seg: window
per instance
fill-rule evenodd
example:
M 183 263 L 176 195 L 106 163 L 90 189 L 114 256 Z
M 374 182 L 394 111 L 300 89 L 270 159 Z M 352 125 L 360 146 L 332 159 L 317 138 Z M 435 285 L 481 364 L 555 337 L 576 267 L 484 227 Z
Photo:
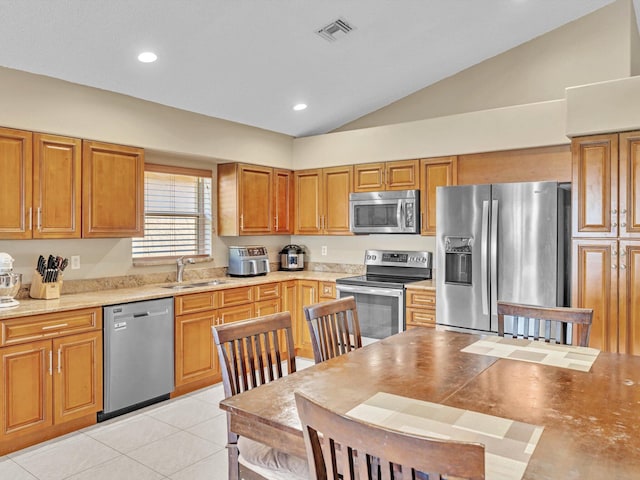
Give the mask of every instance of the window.
M 148 259 L 171 258 L 182 256 L 209 256 L 211 252 L 211 171 L 149 164 L 145 164 L 145 225 L 143 238 L 134 238 L 132 244 L 132 258 L 137 259 Z

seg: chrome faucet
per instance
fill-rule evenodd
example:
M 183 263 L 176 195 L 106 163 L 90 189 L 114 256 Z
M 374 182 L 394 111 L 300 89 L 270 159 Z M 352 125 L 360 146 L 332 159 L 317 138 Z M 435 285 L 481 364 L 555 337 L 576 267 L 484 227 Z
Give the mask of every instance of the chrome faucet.
M 183 279 L 183 275 L 186 265 L 195 263 L 195 261 L 191 258 L 186 258 L 183 256 L 177 259 L 177 281 L 178 283 L 182 283 Z

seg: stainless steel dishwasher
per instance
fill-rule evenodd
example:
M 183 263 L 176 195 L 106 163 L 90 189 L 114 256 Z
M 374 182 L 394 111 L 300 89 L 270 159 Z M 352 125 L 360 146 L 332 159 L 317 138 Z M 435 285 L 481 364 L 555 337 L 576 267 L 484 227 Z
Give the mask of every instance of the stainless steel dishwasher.
M 104 386 L 103 391 L 103 411 L 98 413 L 98 422 L 168 398 L 174 387 L 174 329 L 173 298 L 158 299 L 103 307 Z

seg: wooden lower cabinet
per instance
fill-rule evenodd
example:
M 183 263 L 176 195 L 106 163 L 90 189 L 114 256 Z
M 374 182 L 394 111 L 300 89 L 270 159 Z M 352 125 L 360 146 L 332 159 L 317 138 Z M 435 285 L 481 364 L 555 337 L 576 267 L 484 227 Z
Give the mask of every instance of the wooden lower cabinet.
M 214 383 L 220 379 L 220 369 L 217 355 L 213 341 L 211 327 L 217 323 L 217 311 L 213 310 L 178 316 L 175 320 L 175 380 L 176 390 L 183 386 L 196 382 L 201 382 L 205 385 Z
M 0 348 L 0 455 L 96 423 L 96 414 L 103 406 L 102 325 L 98 320 L 93 331 L 66 335 L 62 323 L 59 329 L 43 330 L 40 336 L 46 339 L 14 344 Z M 47 314 L 7 321 L 28 326 L 31 320 L 41 325 Z M 96 309 L 93 313 L 94 317 L 101 320 L 100 311 Z M 54 314 L 57 319 L 62 314 Z
M 306 358 L 314 358 L 312 345 L 309 330 L 306 324 L 306 320 L 302 309 L 305 306 L 311 305 L 319 302 L 319 288 L 318 281 L 312 280 L 298 280 L 297 305 L 297 310 L 299 313 L 297 317 L 297 337 L 295 341 L 297 348 L 297 355 Z
M 435 290 L 415 289 L 408 287 L 406 290 L 406 329 L 418 327 L 426 327 L 435 328 L 435 308 L 436 304 L 435 295 Z

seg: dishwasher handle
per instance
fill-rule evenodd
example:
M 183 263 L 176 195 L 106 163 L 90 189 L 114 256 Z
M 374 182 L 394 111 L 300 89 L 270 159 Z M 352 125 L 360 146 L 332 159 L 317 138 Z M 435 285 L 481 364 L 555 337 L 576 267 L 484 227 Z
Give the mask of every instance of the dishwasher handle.
M 114 321 L 122 321 L 122 320 L 139 318 L 148 317 L 154 317 L 166 315 L 170 312 L 167 308 L 163 310 L 151 311 L 144 311 L 134 312 L 126 314 L 114 316 Z

